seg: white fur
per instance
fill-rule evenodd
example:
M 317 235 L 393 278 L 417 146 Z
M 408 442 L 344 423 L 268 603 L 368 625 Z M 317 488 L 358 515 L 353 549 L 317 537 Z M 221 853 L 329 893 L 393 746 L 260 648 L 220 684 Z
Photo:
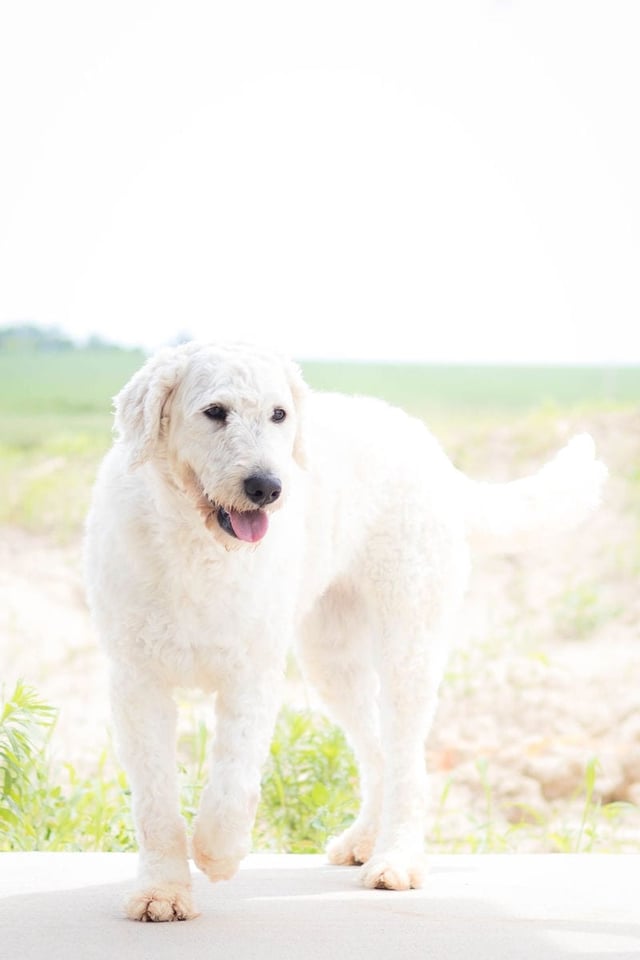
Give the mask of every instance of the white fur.
M 404 889 L 421 884 L 426 780 L 423 744 L 433 717 L 450 634 L 469 574 L 467 535 L 474 526 L 502 539 L 531 528 L 561 527 L 582 517 L 596 502 L 605 473 L 587 438 L 578 439 L 534 477 L 502 485 L 475 484 L 455 470 L 423 423 L 379 401 L 310 392 L 293 364 L 256 347 L 191 344 L 162 352 L 146 364 L 116 398 L 117 441 L 101 466 L 87 528 L 87 574 L 90 608 L 110 660 L 113 715 L 121 757 L 129 775 L 140 851 L 140 884 L 127 909 L 132 919 L 159 920 L 195 917 L 190 888 L 187 839 L 179 813 L 175 768 L 175 687 L 196 686 L 216 693 L 216 737 L 192 846 L 194 862 L 213 880 L 232 877 L 249 848 L 260 777 L 280 700 L 287 648 L 295 641 L 302 667 L 357 751 L 363 802 L 357 821 L 328 847 L 333 863 L 361 863 L 364 886 Z M 236 540 L 219 525 L 217 508 L 249 510 L 243 480 L 258 470 L 280 478 L 283 495 L 269 507 L 270 529 L 257 545 Z M 210 420 L 202 411 L 216 403 L 229 411 L 225 424 Z M 283 423 L 271 420 L 275 408 L 287 411 Z

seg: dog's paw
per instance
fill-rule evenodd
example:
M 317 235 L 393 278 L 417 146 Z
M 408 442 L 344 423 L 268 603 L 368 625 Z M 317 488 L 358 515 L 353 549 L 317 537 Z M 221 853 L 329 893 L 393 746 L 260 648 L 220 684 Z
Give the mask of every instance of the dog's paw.
M 366 863 L 372 855 L 376 838 L 374 829 L 369 826 L 355 823 L 341 834 L 330 841 L 326 849 L 327 857 L 331 863 L 339 865 L 360 865 Z
M 159 884 L 139 890 L 131 896 L 126 906 L 126 914 L 129 919 L 145 922 L 164 922 L 194 919 L 198 914 L 193 904 L 189 886 L 173 884 Z
M 231 879 L 237 872 L 241 862 L 250 850 L 250 832 L 234 830 L 224 818 L 198 818 L 191 844 L 191 856 L 198 868 L 213 882 Z M 224 830 L 222 824 L 227 824 Z
M 216 882 L 224 880 L 229 880 L 237 873 L 242 857 L 217 857 L 210 855 L 202 845 L 194 838 L 192 851 L 193 855 L 193 859 L 197 866 L 212 882 Z
M 398 853 L 389 854 L 377 854 L 364 864 L 361 874 L 361 879 L 364 886 L 370 889 L 403 890 L 422 888 L 426 871 L 425 857 L 421 856 L 409 856 Z

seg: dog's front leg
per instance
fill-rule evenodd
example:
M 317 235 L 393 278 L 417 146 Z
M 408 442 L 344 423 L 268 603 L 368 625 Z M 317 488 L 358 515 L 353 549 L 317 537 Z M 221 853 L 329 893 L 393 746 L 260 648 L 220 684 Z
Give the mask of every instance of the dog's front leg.
M 119 756 L 127 772 L 132 794 L 133 814 L 140 851 L 139 860 L 139 887 L 129 900 L 126 909 L 128 918 L 145 921 L 165 921 L 190 919 L 198 915 L 192 901 L 185 826 L 179 813 L 175 747 L 176 725 L 176 708 L 169 691 L 147 675 L 136 677 L 130 667 L 114 670 L 111 681 L 112 712 Z
M 233 682 L 218 692 L 216 733 L 212 755 L 209 782 L 203 794 L 193 839 L 193 858 L 200 869 L 213 881 L 229 879 L 237 872 L 240 862 L 250 850 L 252 829 L 260 792 L 261 771 L 266 758 L 281 697 L 282 672 L 271 671 L 250 675 L 236 676 Z

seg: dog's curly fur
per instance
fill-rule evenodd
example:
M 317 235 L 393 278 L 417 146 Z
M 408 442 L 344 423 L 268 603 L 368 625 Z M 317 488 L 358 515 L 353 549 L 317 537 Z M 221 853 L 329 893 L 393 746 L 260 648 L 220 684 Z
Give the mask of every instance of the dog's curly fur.
M 146 363 L 115 399 L 118 439 L 100 469 L 88 522 L 86 552 L 88 595 L 95 623 L 110 660 L 113 716 L 121 757 L 129 775 L 140 853 L 140 883 L 128 906 L 128 916 L 141 920 L 187 919 L 196 915 L 191 894 L 187 839 L 178 806 L 175 765 L 175 710 L 172 693 L 176 687 L 198 687 L 216 693 L 216 733 L 209 775 L 192 841 L 193 860 L 213 881 L 232 877 L 249 848 L 260 778 L 280 700 L 287 649 L 295 642 L 303 669 L 354 746 L 361 776 L 362 806 L 355 823 L 327 848 L 332 863 L 362 864 L 362 881 L 369 888 L 405 889 L 421 885 L 425 797 L 424 743 L 434 712 L 448 641 L 468 577 L 468 534 L 476 528 L 501 540 L 535 529 L 570 527 L 596 503 L 606 470 L 594 457 L 591 438 L 579 437 L 536 475 L 510 484 L 474 484 L 454 468 L 423 423 L 379 401 L 311 392 L 293 363 L 256 346 L 190 344 L 163 351 Z

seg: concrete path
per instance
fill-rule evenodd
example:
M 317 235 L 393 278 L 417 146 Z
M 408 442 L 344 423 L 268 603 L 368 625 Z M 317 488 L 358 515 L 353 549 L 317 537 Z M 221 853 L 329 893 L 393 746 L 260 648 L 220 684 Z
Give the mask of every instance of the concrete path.
M 402 893 L 364 890 L 358 886 L 357 869 L 329 866 L 323 857 L 255 855 L 247 859 L 235 880 L 213 886 L 199 873 L 193 876 L 200 917 L 190 922 L 144 925 L 122 919 L 122 903 L 135 875 L 136 857 L 128 854 L 35 854 L 0 854 L 0 959 L 5 960 L 193 960 L 216 958 L 228 960 L 359 960 L 363 958 L 446 960 L 551 960 L 575 957 L 640 960 L 640 855 L 573 855 L 433 856 L 425 890 Z

